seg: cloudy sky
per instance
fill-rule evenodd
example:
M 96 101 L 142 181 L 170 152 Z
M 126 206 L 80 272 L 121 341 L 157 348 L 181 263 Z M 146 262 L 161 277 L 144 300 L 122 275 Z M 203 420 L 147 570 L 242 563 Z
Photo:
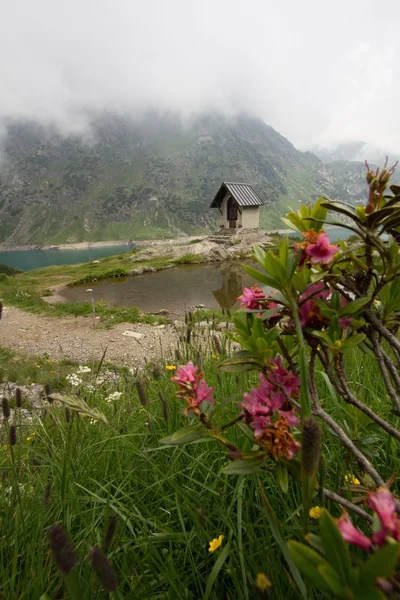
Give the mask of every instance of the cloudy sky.
M 373 3 L 368 0 L 129 0 L 0 0 L 0 117 L 17 116 L 57 121 L 65 130 L 80 127 L 85 119 L 85 112 L 102 109 L 138 112 L 148 107 L 191 112 L 218 109 L 230 114 L 245 110 L 258 115 L 301 148 L 344 140 L 361 139 L 392 151 L 400 150 L 400 0 L 381 0 Z

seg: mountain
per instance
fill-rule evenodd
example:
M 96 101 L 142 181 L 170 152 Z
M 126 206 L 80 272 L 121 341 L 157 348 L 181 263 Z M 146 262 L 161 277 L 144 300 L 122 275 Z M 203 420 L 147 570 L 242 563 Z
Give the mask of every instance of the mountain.
M 262 227 L 281 228 L 280 218 L 289 206 L 296 207 L 299 202 L 311 201 L 323 194 L 355 202 L 366 199 L 365 169 L 362 163 L 340 161 L 326 165 L 312 152 L 300 152 L 285 138 L 261 120 L 244 115 L 229 119 L 216 114 L 204 115 L 185 123 L 176 115 L 148 114 L 140 119 L 104 114 L 93 119 L 84 135 L 62 135 L 56 128 L 32 122 L 10 121 L 6 123 L 0 167 L 0 243 L 10 246 L 33 244 L 53 244 L 69 242 L 134 239 L 202 233 L 215 230 L 218 225 L 218 215 L 209 206 L 222 180 L 252 183 L 266 203 L 261 212 Z
M 316 146 L 310 149 L 315 154 L 325 163 L 330 163 L 334 161 L 341 161 L 345 160 L 350 161 L 359 161 L 363 162 L 367 159 L 370 165 L 383 165 L 387 156 L 395 160 L 389 160 L 390 164 L 394 163 L 397 158 L 392 156 L 389 152 L 383 150 L 383 149 L 363 141 L 352 141 L 348 142 L 344 142 L 327 146 Z

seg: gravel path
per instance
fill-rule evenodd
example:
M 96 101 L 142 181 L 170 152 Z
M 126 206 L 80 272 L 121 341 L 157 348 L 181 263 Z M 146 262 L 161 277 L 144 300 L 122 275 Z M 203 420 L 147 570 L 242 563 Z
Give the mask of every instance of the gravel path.
M 99 323 L 94 330 L 92 318 L 76 317 L 55 318 L 28 313 L 13 307 L 5 307 L 0 322 L 0 343 L 2 347 L 38 356 L 45 354 L 51 359 L 67 359 L 83 363 L 93 360 L 100 360 L 106 348 L 105 360 L 133 367 L 141 367 L 145 362 L 164 356 L 168 358 L 178 339 L 175 328 L 171 325 L 154 327 L 146 324 L 119 323 L 111 329 L 104 329 Z M 133 332 L 142 336 L 139 340 L 131 336 Z M 122 335 L 130 331 L 130 335 Z

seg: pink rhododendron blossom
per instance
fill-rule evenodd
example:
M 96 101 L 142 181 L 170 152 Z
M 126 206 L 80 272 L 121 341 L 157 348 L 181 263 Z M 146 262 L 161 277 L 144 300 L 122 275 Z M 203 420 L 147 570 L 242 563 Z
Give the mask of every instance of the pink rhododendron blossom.
M 240 303 L 241 308 L 254 309 L 259 309 L 263 308 L 263 304 L 260 300 L 265 300 L 265 294 L 257 285 L 253 285 L 252 288 L 244 288 L 243 293 L 238 299 Z
M 331 295 L 331 291 L 325 288 L 325 283 L 321 281 L 306 288 L 306 291 L 301 294 L 299 298 L 299 312 L 300 322 L 302 327 L 315 327 L 317 328 L 325 324 L 329 324 L 329 319 L 322 316 L 319 308 L 315 302 L 315 299 L 327 300 L 327 298 Z
M 306 254 L 310 257 L 310 261 L 312 265 L 321 264 L 327 264 L 331 262 L 335 254 L 339 251 L 338 247 L 329 243 L 329 236 L 325 233 L 321 233 L 318 237 L 316 243 L 308 245 L 305 250 Z
M 294 439 L 288 428 L 299 424 L 299 419 L 292 408 L 288 401 L 287 396 L 294 398 L 298 396 L 300 384 L 299 378 L 282 366 L 280 358 L 270 360 L 270 371 L 267 376 L 260 374 L 260 385 L 256 388 L 252 388 L 249 392 L 244 394 L 244 399 L 240 405 L 243 410 L 243 418 L 253 430 L 259 444 L 267 447 L 273 457 L 278 460 L 277 453 L 281 452 L 281 457 L 291 459 L 301 446 Z
M 356 545 L 364 550 L 368 550 L 372 544 L 372 540 L 367 537 L 354 526 L 347 512 L 344 512 L 340 518 L 336 520 L 336 524 L 346 542 Z
M 171 379 L 178 384 L 179 389 L 178 396 L 182 399 L 186 401 L 188 406 L 185 410 L 186 416 L 190 410 L 191 411 L 198 415 L 200 414 L 200 407 L 203 402 L 214 403 L 212 396 L 213 388 L 208 386 L 203 377 L 203 374 L 198 372 L 198 367 L 195 367 L 190 360 L 186 365 L 178 367 L 176 376 Z
M 380 487 L 374 492 L 369 493 L 368 498 L 368 502 L 371 509 L 378 515 L 382 529 L 374 533 L 373 538 L 374 542 L 379 545 L 383 544 L 387 536 L 390 536 L 400 542 L 400 521 L 397 515 L 394 497 L 388 489 L 384 487 Z

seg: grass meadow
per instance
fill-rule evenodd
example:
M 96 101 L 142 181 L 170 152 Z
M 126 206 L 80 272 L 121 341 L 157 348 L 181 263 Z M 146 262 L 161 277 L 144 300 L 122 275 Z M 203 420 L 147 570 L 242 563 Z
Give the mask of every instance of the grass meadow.
M 59 401 L 46 402 L 28 418 L 24 409 L 32 410 L 24 393 L 21 408 L 16 407 L 13 393 L 9 395 L 12 416 L 1 425 L 0 474 L 0 597 L 9 600 L 48 600 L 77 597 L 83 600 L 108 598 L 190 600 L 253 599 L 259 597 L 293 600 L 301 597 L 272 531 L 260 490 L 261 486 L 278 519 L 284 539 L 302 539 L 301 486 L 291 477 L 287 494 L 283 493 L 272 472 L 264 471 L 248 475 L 226 475 L 222 469 L 230 462 L 225 448 L 210 440 L 179 446 L 167 446 L 159 441 L 196 419 L 185 417 L 172 380 L 174 368 L 190 359 L 200 365 L 208 384 L 214 386 L 215 407 L 211 418 L 216 425 L 236 418 L 243 393 L 257 384 L 257 373 L 232 374 L 218 372 L 218 363 L 231 351 L 227 340 L 219 348 L 211 336 L 200 344 L 182 342 L 177 360 L 175 353 L 164 357 L 159 364 L 151 364 L 139 375 L 127 369 L 104 363 L 81 365 L 54 362 L 45 357 L 28 357 L 4 350 L 0 350 L 0 377 L 25 387 L 33 383 L 49 384 L 52 390 L 85 401 L 90 409 L 97 409 L 108 421 L 67 410 Z M 323 404 L 387 480 L 400 468 L 396 443 L 363 414 L 338 399 L 319 372 L 318 383 Z M 326 462 L 325 486 L 354 501 L 370 486 L 353 459 L 323 424 L 323 452 Z M 357 395 L 392 421 L 400 420 L 392 413 L 373 360 L 356 349 L 350 354 L 346 367 Z M 48 531 L 57 523 L 67 529 L 79 558 L 73 573 L 72 591 L 68 591 L 50 553 Z M 102 547 L 112 564 L 118 579 L 117 591 L 106 591 L 92 567 L 88 556 L 94 546 Z M 237 425 L 227 431 L 230 442 L 249 451 L 253 446 Z M 272 584 L 263 591 L 256 585 L 263 573 Z M 11 446 L 8 441 L 10 425 L 15 426 L 16 444 Z M 210 553 L 209 542 L 223 536 L 221 545 Z M 338 507 L 328 502 L 327 507 L 338 517 Z M 117 528 L 110 544 L 110 523 Z M 350 473 L 360 482 L 356 485 L 349 484 Z M 312 530 L 318 531 L 318 519 L 313 519 Z M 313 504 L 322 506 L 317 491 Z

